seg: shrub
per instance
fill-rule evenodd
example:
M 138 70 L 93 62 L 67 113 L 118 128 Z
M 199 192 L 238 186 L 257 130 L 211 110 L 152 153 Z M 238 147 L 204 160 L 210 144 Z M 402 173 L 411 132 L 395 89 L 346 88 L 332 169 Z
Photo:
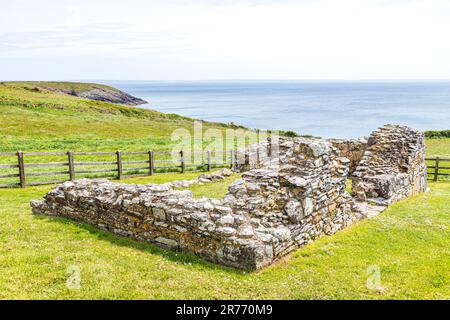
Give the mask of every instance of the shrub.
M 428 138 L 450 138 L 450 130 L 435 130 L 431 131 L 425 131 L 425 136 Z
M 290 131 L 285 131 L 281 132 L 281 135 L 289 137 L 299 137 L 299 133 L 298 135 L 296 132 L 289 130 Z

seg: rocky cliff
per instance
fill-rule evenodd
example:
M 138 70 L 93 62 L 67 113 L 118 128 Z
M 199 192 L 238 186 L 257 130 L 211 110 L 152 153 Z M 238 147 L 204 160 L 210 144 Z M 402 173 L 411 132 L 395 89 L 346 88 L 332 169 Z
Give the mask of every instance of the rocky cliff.
M 40 88 L 51 91 L 63 93 L 75 96 L 82 98 L 101 101 L 119 104 L 132 105 L 138 105 L 148 103 L 145 100 L 138 98 L 114 88 L 105 86 L 97 86 L 93 85 L 91 89 L 85 91 L 77 92 L 79 91 L 69 89 L 69 90 L 55 88 L 47 86 L 40 86 Z
M 25 82 L 6 82 L 2 84 L 12 85 L 20 87 L 21 86 L 25 89 L 35 91 L 48 91 L 61 93 L 82 98 L 107 102 L 111 103 L 128 105 L 133 106 L 147 103 L 148 102 L 112 87 L 106 85 L 93 83 L 67 82 L 55 82 L 33 81 L 27 81 Z

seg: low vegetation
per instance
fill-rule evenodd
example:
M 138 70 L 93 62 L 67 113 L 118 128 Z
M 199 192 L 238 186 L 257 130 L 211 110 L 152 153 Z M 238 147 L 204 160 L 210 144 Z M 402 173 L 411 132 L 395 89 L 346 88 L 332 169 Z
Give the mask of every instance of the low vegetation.
M 73 82 L 66 82 L 44 81 L 18 81 L 16 82 L 4 82 L 0 83 L 0 85 L 5 85 L 23 88 L 30 91 L 34 91 L 38 92 L 43 90 L 39 88 L 48 88 L 56 90 L 67 91 L 71 91 L 75 93 L 81 93 L 95 89 L 100 88 L 109 90 L 114 91 L 120 91 L 113 87 L 101 84 L 95 83 Z
M 425 136 L 429 138 L 450 138 L 450 130 L 436 130 L 432 131 L 425 131 Z
M 450 138 L 429 138 L 426 140 L 426 144 L 427 150 L 426 149 L 427 157 L 434 157 L 438 156 L 441 158 L 450 158 Z
M 229 185 L 234 181 L 240 178 L 240 174 L 235 174 L 222 180 L 216 181 L 212 183 L 199 184 L 195 184 L 189 187 L 188 190 L 192 191 L 195 197 L 199 198 L 203 197 L 207 197 L 221 199 L 227 194 Z

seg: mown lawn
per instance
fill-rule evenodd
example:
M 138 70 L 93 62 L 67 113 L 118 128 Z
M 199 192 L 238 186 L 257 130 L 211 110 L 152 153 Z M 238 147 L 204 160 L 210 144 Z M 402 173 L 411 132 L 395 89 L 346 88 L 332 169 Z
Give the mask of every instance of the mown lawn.
M 255 272 L 244 272 L 211 264 L 191 254 L 179 253 L 161 249 L 153 245 L 119 237 L 87 225 L 60 218 L 32 216 L 28 202 L 32 199 L 40 198 L 49 190 L 48 186 L 19 189 L 0 189 L 0 298 L 7 299 L 227 299 L 450 299 L 450 182 L 429 183 L 432 191 L 395 204 L 376 218 L 359 223 L 330 237 L 326 237 L 296 251 L 271 267 Z M 128 180 L 129 183 L 162 182 L 181 179 L 192 179 L 199 174 L 191 173 L 185 175 L 171 174 Z M 69 289 L 65 283 L 74 276 L 73 270 L 79 270 L 81 279 L 80 289 Z M 223 195 L 226 186 L 230 181 L 208 184 L 210 192 Z M 375 282 L 378 269 L 380 273 L 380 283 L 375 286 L 366 286 Z M 196 186 L 201 190 L 194 190 L 200 197 L 203 193 L 201 186 Z

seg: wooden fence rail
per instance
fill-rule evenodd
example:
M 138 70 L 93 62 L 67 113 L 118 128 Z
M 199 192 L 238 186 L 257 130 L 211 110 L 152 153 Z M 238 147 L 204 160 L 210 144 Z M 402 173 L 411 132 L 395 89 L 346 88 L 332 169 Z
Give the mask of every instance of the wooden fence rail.
M 441 176 L 450 176 L 450 171 L 448 172 L 440 172 L 440 170 L 450 170 L 450 159 L 445 159 L 438 157 L 434 158 L 427 158 L 424 160 L 430 161 L 434 161 L 434 165 L 427 165 L 427 169 L 432 169 L 432 171 L 427 171 L 427 174 L 433 176 L 433 181 L 438 181 L 438 177 Z M 444 166 L 442 166 L 442 163 L 449 163 Z
M 202 154 L 202 163 L 187 163 L 185 151 L 175 152 L 151 151 L 127 152 L 75 152 L 71 151 L 65 152 L 0 152 L 0 157 L 13 157 L 11 163 L 5 164 L 0 164 L 0 170 L 5 169 L 10 171 L 0 175 L 0 180 L 17 178 L 16 183 L 0 183 L 0 188 L 9 187 L 21 187 L 60 183 L 69 180 L 74 181 L 78 175 L 103 174 L 105 178 L 114 178 L 121 179 L 125 177 L 144 176 L 151 176 L 156 173 L 173 172 L 173 170 L 183 173 L 189 171 L 210 171 L 215 166 L 229 166 L 234 170 L 237 159 L 237 150 L 216 151 L 215 154 L 221 154 L 223 162 L 212 162 L 212 151 L 195 151 L 189 154 L 194 155 Z M 433 181 L 438 181 L 439 176 L 450 176 L 450 159 L 437 157 L 433 158 L 426 158 L 428 174 Z M 60 162 L 28 163 L 24 160 L 28 157 L 36 158 L 41 156 L 63 156 L 68 158 Z M 114 161 L 101 161 L 83 160 L 76 161 L 77 156 L 114 156 Z M 33 177 L 57 176 L 68 175 L 67 179 L 46 181 L 26 181 Z M 123 156 L 132 156 L 134 155 L 146 156 L 146 160 L 123 160 Z M 177 156 L 177 159 L 155 159 L 155 156 Z M 52 171 L 36 171 L 30 172 L 27 168 L 43 169 L 47 168 Z M 92 166 L 95 168 L 81 168 L 84 166 Z M 130 165 L 138 165 L 138 167 L 125 167 Z M 109 166 L 109 168 L 97 168 L 100 166 Z
M 25 152 L 19 151 L 15 153 L 7 152 L 0 152 L 0 157 L 15 157 L 18 164 L 0 164 L 0 169 L 7 169 L 17 171 L 13 173 L 1 174 L 0 179 L 14 178 L 18 178 L 18 183 L 0 183 L 0 188 L 11 187 L 21 187 L 50 184 L 61 183 L 68 180 L 72 181 L 76 179 L 77 175 L 86 174 L 96 174 L 100 173 L 107 174 L 102 177 L 122 179 L 125 177 L 144 176 L 151 176 L 157 173 L 171 172 L 204 171 L 210 171 L 215 166 L 229 166 L 233 169 L 236 164 L 235 151 L 231 150 L 227 151 L 215 151 L 215 155 L 221 155 L 222 162 L 212 162 L 211 155 L 211 150 L 206 152 L 206 163 L 188 163 L 186 160 L 186 155 L 185 151 L 175 152 L 158 152 L 150 150 L 142 152 L 124 152 L 120 151 L 112 152 Z M 68 159 L 62 162 L 28 163 L 24 160 L 28 157 L 36 158 L 42 156 L 64 156 Z M 115 156 L 114 161 L 76 161 L 77 156 Z M 27 181 L 29 177 L 54 176 L 60 176 L 67 175 L 67 179 L 46 181 Z M 132 155 L 143 155 L 147 156 L 146 160 L 136 160 L 124 161 L 122 157 Z M 47 169 L 52 171 L 30 172 L 27 168 Z M 172 156 L 172 159 L 155 159 L 155 155 L 162 156 Z M 190 155 L 201 154 L 203 160 L 205 152 L 191 152 Z M 99 169 L 98 166 L 110 166 L 110 168 Z M 84 166 L 92 166 L 98 168 L 79 168 Z M 123 167 L 128 165 L 140 165 L 137 167 Z M 179 159 L 173 159 L 174 154 Z M 51 168 L 62 168 L 54 170 Z

